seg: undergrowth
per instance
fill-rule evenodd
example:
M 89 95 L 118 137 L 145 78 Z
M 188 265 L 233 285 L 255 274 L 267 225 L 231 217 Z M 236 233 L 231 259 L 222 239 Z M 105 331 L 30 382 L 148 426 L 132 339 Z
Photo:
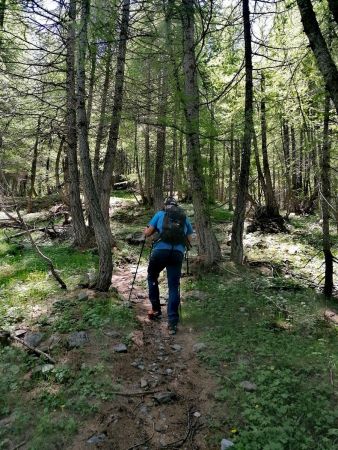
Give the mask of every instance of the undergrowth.
M 286 290 L 281 289 L 284 280 L 280 278 L 265 278 L 243 269 L 236 278 L 227 271 L 218 275 L 203 276 L 203 280 L 186 281 L 186 289 L 200 290 L 210 294 L 206 300 L 191 299 L 183 306 L 184 320 L 204 333 L 208 348 L 201 357 L 219 379 L 219 389 L 215 396 L 220 405 L 226 404 L 227 417 L 222 421 L 210 419 L 210 426 L 214 431 L 210 444 L 216 447 L 223 436 L 234 441 L 236 450 L 282 450 L 287 449 L 298 450 L 327 450 L 337 448 L 338 440 L 338 414 L 337 393 L 334 381 L 337 375 L 338 356 L 337 351 L 338 339 L 337 330 L 322 319 L 326 301 L 312 290 L 294 286 L 286 279 Z M 245 391 L 241 385 L 244 380 L 256 385 L 252 392 Z

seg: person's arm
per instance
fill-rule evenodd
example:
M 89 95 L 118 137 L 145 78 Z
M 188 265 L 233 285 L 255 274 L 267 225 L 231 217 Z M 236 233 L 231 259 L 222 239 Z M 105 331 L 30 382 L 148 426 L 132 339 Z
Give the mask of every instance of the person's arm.
M 187 229 L 186 234 L 187 241 L 190 248 L 192 245 L 192 241 L 193 229 L 191 224 L 188 218 L 186 220 Z
M 148 237 L 152 235 L 156 230 L 155 226 L 149 225 L 144 229 L 143 233 L 145 237 Z

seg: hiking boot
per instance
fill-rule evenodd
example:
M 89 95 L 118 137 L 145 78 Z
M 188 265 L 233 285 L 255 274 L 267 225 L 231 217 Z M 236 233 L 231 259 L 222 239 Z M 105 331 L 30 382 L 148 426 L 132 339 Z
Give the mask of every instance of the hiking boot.
M 177 325 L 175 324 L 168 324 L 168 331 L 169 335 L 175 335 L 177 332 Z
M 159 320 L 162 318 L 162 314 L 161 311 L 157 311 L 151 310 L 148 312 L 148 319 L 151 320 Z

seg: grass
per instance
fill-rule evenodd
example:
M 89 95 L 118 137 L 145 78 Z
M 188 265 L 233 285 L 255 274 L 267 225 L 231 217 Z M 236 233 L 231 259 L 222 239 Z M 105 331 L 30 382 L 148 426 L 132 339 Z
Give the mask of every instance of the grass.
M 105 364 L 68 362 L 63 348 L 59 346 L 53 350 L 53 356 L 62 361 L 46 374 L 42 374 L 41 367 L 45 362 L 41 359 L 19 347 L 9 346 L 0 349 L 0 419 L 9 418 L 10 422 L 7 426 L 0 426 L 0 450 L 6 450 L 25 441 L 28 449 L 33 450 L 65 448 L 78 429 L 81 422 L 97 413 L 102 403 L 113 398 L 113 392 L 120 388 L 111 381 L 111 354 L 104 358 Z M 129 334 L 137 325 L 132 311 L 124 307 L 114 294 L 106 294 L 94 299 L 80 300 L 71 291 L 79 282 L 82 273 L 95 270 L 99 258 L 90 251 L 80 252 L 64 244 L 48 245 L 41 245 L 41 250 L 52 259 L 61 276 L 71 290 L 64 293 L 49 274 L 43 263 L 25 243 L 11 244 L 3 240 L 0 243 L 0 256 L 2 269 L 0 275 L 0 328 L 12 330 L 23 324 L 34 330 L 43 331 L 47 337 L 53 333 L 68 333 L 81 330 L 90 330 L 94 339 L 102 340 L 102 333 L 105 328 L 119 330 L 123 341 L 128 342 Z M 85 354 L 80 351 L 76 361 L 86 360 Z
M 220 405 L 226 404 L 227 416 L 223 423 L 210 421 L 214 437 L 210 444 L 216 447 L 222 437 L 230 438 L 239 450 L 330 449 L 338 448 L 338 415 L 337 394 L 330 380 L 337 376 L 338 355 L 336 350 L 338 343 L 337 331 L 323 320 L 322 308 L 326 306 L 326 302 L 312 290 L 304 289 L 280 291 L 282 279 L 268 279 L 243 270 L 236 278 L 227 272 L 217 275 L 210 274 L 201 280 L 187 282 L 186 288 L 201 290 L 211 294 L 207 300 L 201 301 L 192 299 L 184 305 L 184 319 L 203 333 L 209 348 L 201 357 L 219 379 L 219 387 L 216 398 Z M 239 385 L 243 381 L 249 381 L 256 384 L 257 388 L 254 392 L 247 392 Z M 288 328 L 278 327 L 279 323 L 288 323 Z

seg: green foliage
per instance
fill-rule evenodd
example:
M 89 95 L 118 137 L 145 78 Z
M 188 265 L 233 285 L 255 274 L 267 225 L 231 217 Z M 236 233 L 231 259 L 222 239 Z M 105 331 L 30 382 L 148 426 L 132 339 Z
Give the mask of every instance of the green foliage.
M 322 321 L 322 309 L 325 304 L 320 296 L 309 290 L 296 288 L 293 284 L 277 279 L 270 280 L 263 277 L 255 277 L 249 272 L 243 269 L 235 279 L 227 273 L 204 276 L 203 280 L 186 282 L 186 289 L 198 289 L 212 294 L 204 300 L 188 299 L 183 307 L 185 321 L 204 332 L 207 350 L 200 356 L 220 379 L 219 388 L 215 397 L 221 404 L 225 403 L 227 414 L 225 423 L 210 423 L 215 430 L 213 445 L 222 437 L 227 436 L 235 442 L 236 447 L 242 450 L 271 449 L 333 449 L 337 446 L 338 410 L 333 387 L 330 382 L 330 373 L 334 380 L 337 375 L 337 354 L 338 336 L 336 330 Z M 239 384 L 247 379 L 258 387 L 254 392 L 246 392 Z M 288 322 L 288 327 L 278 327 L 278 322 Z

